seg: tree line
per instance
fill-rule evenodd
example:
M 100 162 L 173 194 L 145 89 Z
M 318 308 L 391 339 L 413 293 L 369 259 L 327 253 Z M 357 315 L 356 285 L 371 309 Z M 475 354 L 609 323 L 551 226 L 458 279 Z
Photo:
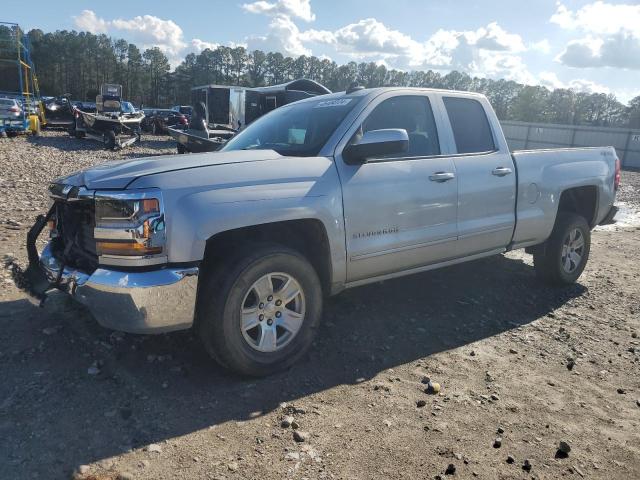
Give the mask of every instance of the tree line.
M 93 101 L 102 83 L 122 84 L 125 98 L 140 106 L 161 107 L 191 103 L 190 90 L 192 86 L 208 84 L 226 84 L 252 87 L 276 84 L 303 77 L 318 81 L 333 91 L 345 90 L 352 82 L 368 87 L 391 86 L 406 86 L 464 90 L 482 93 L 488 97 L 501 120 L 640 128 L 640 95 L 624 106 L 613 94 L 580 92 L 563 88 L 551 90 L 543 86 L 529 86 L 512 81 L 473 77 L 455 70 L 445 74 L 431 70 L 405 72 L 369 62 L 338 64 L 333 61 L 312 56 L 288 57 L 276 52 L 248 51 L 243 47 L 220 46 L 214 50 L 206 49 L 199 53 L 191 53 L 172 71 L 168 58 L 158 47 L 141 49 L 123 39 L 114 39 L 104 34 L 96 35 L 88 32 L 60 31 L 45 33 L 37 28 L 28 32 L 42 93 L 48 95 L 70 94 L 74 99 Z

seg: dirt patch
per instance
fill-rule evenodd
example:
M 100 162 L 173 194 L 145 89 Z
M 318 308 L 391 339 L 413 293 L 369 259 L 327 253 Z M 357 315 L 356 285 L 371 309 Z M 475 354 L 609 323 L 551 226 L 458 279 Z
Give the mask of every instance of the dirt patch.
M 227 375 L 211 362 L 190 332 L 153 336 L 126 335 L 100 328 L 83 308 L 63 294 L 53 295 L 45 309 L 32 307 L 4 274 L 0 310 L 0 478 L 67 478 L 133 479 L 278 479 L 287 478 L 366 479 L 433 478 L 453 473 L 458 478 L 640 478 L 640 264 L 638 260 L 640 229 L 632 225 L 594 232 L 591 259 L 578 285 L 552 290 L 536 281 L 529 256 L 519 252 L 347 291 L 327 302 L 321 330 L 309 356 L 289 371 L 267 379 L 249 380 Z M 45 190 L 49 179 L 90 165 L 144 153 L 173 153 L 175 146 L 166 138 L 145 137 L 142 146 L 114 153 L 49 132 L 41 139 L 0 140 L 0 254 L 11 252 L 23 261 L 26 230 L 48 203 Z M 620 200 L 629 205 L 640 205 L 640 173 L 624 172 Z M 441 386 L 439 394 L 425 393 L 427 377 Z M 559 455 L 560 442 L 567 442 L 571 451 Z

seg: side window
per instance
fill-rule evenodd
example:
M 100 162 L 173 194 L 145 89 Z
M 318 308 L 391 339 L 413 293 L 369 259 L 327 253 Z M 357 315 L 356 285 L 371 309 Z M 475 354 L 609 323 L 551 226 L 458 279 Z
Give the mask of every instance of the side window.
M 408 151 L 401 156 L 406 157 L 418 157 L 438 155 L 440 151 L 435 122 L 431 106 L 428 98 L 423 96 L 397 96 L 383 101 L 372 111 L 362 124 L 361 134 L 371 130 L 386 129 L 406 129 L 409 139 Z
M 453 132 L 458 154 L 479 153 L 492 151 L 496 150 L 491 129 L 485 112 L 481 103 L 476 100 L 466 98 L 452 97 L 444 97 L 443 99 Z

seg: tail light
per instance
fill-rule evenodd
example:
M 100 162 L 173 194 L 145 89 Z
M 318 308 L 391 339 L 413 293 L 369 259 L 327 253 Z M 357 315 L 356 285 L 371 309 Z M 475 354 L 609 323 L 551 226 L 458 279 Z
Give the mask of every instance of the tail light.
M 616 157 L 615 166 L 614 188 L 616 191 L 619 187 L 621 182 L 621 163 L 618 157 L 617 159 Z
M 180 123 L 184 125 L 187 125 L 188 121 L 187 123 L 187 119 L 184 115 L 180 117 Z
M 13 106 L 9 108 L 9 111 L 13 112 L 18 113 L 20 112 L 20 108 L 16 106 Z

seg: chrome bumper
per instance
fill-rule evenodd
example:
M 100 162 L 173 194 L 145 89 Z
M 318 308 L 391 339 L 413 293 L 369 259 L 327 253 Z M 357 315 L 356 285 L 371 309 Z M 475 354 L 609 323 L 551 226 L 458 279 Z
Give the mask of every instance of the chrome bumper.
M 53 255 L 48 244 L 40 255 L 40 266 L 52 286 L 67 292 L 74 298 L 87 307 L 100 325 L 111 329 L 133 333 L 157 333 L 190 328 L 193 324 L 195 309 L 199 267 L 175 268 L 162 268 L 141 272 L 130 272 L 99 268 L 90 275 L 78 270 L 66 268 L 60 273 L 61 265 Z

